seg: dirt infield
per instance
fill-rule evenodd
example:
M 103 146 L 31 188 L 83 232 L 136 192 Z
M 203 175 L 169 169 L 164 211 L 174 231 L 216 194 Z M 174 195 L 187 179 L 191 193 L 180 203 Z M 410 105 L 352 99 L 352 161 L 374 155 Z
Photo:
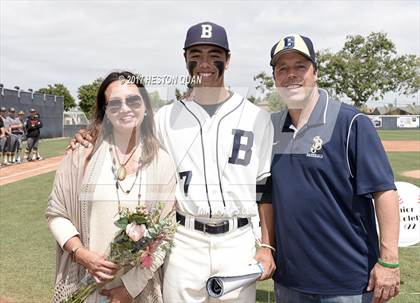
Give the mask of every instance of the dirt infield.
M 407 177 L 415 178 L 416 179 L 420 179 L 420 170 L 413 170 L 411 171 L 406 171 L 400 174 L 401 175 Z
M 420 152 L 420 141 L 416 141 L 414 140 L 412 141 L 382 141 L 384 147 L 387 152 Z
M 62 160 L 63 156 L 56 157 L 50 158 L 40 161 L 29 162 L 17 165 L 9 166 L 0 168 L 0 186 L 11 183 L 34 176 L 48 172 L 56 170 L 60 161 Z M 382 141 L 384 147 L 387 152 L 420 152 L 420 141 Z M 420 178 L 420 170 L 405 172 L 402 175 L 409 177 L 416 178 Z
M 2 296 L 0 296 L 0 303 L 13 303 L 16 301 L 13 299 L 8 297 Z
M 34 176 L 56 170 L 60 162 L 64 156 L 58 156 L 39 161 L 34 161 L 16 165 L 8 166 L 0 168 L 0 186 L 11 183 Z

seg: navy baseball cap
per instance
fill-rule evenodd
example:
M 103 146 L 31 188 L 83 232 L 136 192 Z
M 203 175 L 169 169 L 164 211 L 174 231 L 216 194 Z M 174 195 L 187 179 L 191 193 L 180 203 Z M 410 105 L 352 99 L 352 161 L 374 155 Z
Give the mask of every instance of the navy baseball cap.
M 274 66 L 277 60 L 281 54 L 291 51 L 296 51 L 298 52 L 313 62 L 315 69 L 317 64 L 316 59 L 315 53 L 312 41 L 308 38 L 304 36 L 297 34 L 289 34 L 281 39 L 276 43 L 274 45 L 271 50 L 271 58 L 270 65 Z
M 192 46 L 197 45 L 213 45 L 218 46 L 230 52 L 229 47 L 226 30 L 221 26 L 211 22 L 202 22 L 192 26 L 188 30 L 184 45 L 184 50 Z

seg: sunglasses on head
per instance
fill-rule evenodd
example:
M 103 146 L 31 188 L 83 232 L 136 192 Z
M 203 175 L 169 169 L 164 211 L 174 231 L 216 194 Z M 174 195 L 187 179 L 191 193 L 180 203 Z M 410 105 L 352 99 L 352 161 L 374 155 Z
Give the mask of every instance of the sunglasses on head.
M 126 97 L 125 102 L 126 106 L 133 110 L 139 109 L 141 106 L 143 101 L 140 95 L 134 95 Z M 110 100 L 109 100 L 107 104 L 107 109 L 108 109 L 110 113 L 117 113 L 121 108 L 123 103 L 122 99 L 118 98 L 114 98 Z

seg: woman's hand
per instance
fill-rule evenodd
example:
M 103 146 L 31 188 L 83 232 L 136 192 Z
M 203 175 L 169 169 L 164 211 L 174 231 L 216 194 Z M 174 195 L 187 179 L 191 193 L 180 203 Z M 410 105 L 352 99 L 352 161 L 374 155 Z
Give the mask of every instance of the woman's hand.
M 93 277 L 97 283 L 105 283 L 110 281 L 114 279 L 115 275 L 119 269 L 118 265 L 109 261 L 107 261 L 103 255 L 93 251 L 91 251 L 86 248 L 80 248 L 77 252 L 75 256 L 76 262 L 84 266 Z
M 124 286 L 120 286 L 122 287 L 117 287 L 112 289 L 106 290 L 108 289 L 104 289 L 100 292 L 102 296 L 103 295 L 108 297 L 110 303 L 129 303 L 133 302 L 133 299 Z
M 75 135 L 73 139 L 69 142 L 69 144 L 66 148 L 66 152 L 68 153 L 75 150 L 78 146 L 78 144 L 80 144 L 85 147 L 87 148 L 92 144 L 93 140 L 93 139 L 90 133 L 85 129 L 80 129 Z

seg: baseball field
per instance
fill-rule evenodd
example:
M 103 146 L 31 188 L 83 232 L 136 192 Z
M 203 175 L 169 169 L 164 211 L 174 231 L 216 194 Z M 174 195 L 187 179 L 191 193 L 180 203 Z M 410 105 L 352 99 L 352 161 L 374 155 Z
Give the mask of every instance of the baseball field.
M 47 159 L 42 161 L 17 165 L 0 169 L 0 187 L 0 303 L 12 302 L 33 303 L 50 302 L 55 266 L 55 243 L 48 229 L 43 215 L 54 176 L 54 171 L 65 147 L 68 143 L 68 139 L 43 140 L 40 144 L 41 155 Z M 393 168 L 396 180 L 409 182 L 420 186 L 420 132 L 416 131 L 406 130 L 402 131 L 381 131 L 380 135 L 386 149 Z M 400 249 L 401 277 L 401 295 L 391 302 L 420 302 L 420 245 Z M 263 303 L 274 302 L 272 280 L 258 283 L 257 288 L 257 302 Z

